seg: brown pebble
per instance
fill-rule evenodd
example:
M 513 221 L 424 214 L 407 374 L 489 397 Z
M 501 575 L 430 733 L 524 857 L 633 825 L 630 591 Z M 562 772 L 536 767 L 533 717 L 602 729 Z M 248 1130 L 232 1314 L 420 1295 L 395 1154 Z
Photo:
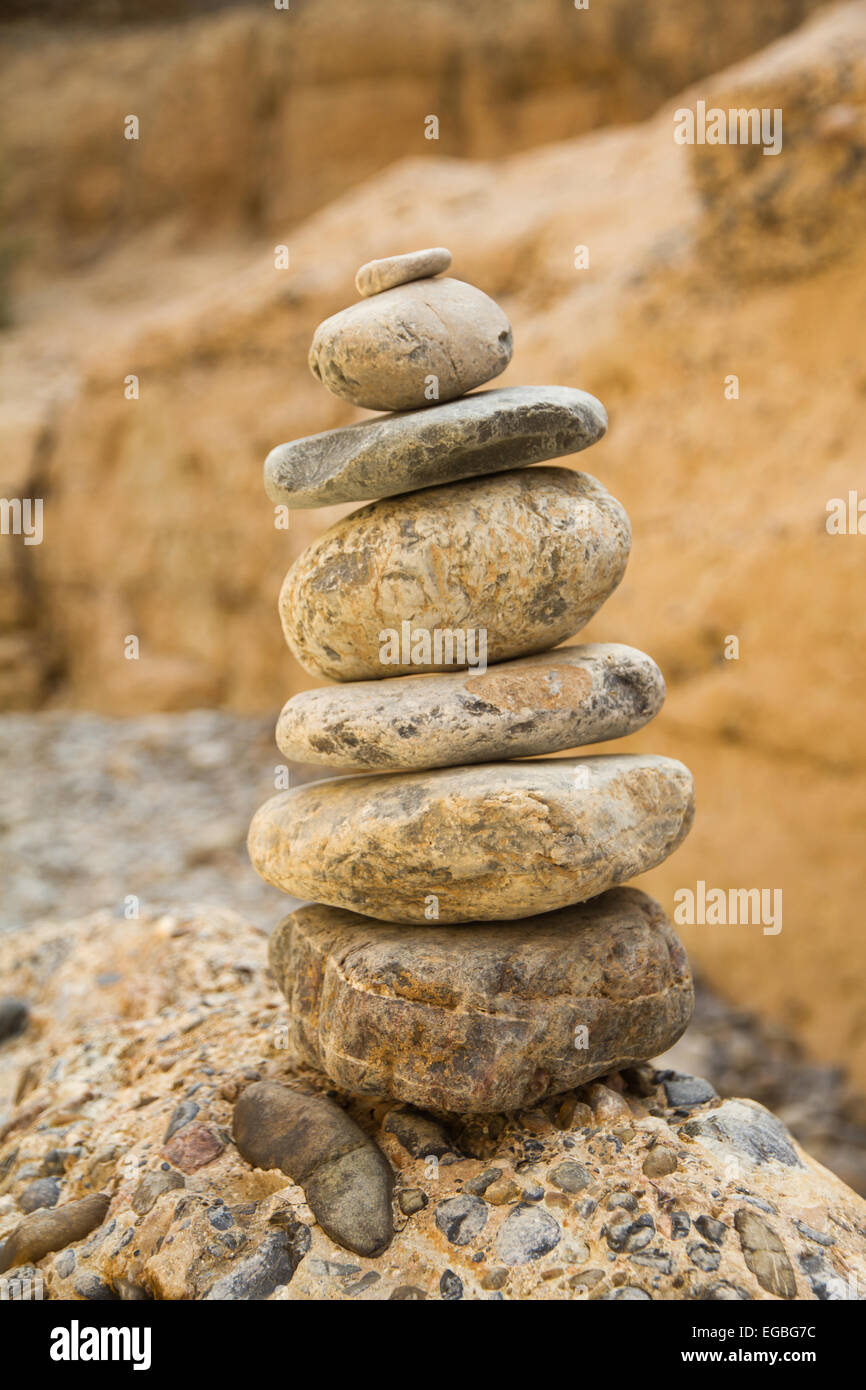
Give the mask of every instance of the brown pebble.
M 53 1209 L 42 1208 L 27 1217 L 12 1232 L 0 1248 L 0 1273 L 18 1265 L 37 1262 L 50 1252 L 60 1250 L 83 1238 L 102 1223 L 108 1210 L 110 1199 L 106 1194 L 93 1194 Z
M 202 1123 L 194 1122 L 186 1125 L 163 1146 L 162 1153 L 172 1164 L 186 1174 L 190 1174 L 212 1162 L 224 1151 L 225 1145 L 208 1126 Z
M 678 1163 L 675 1151 L 663 1146 L 655 1146 L 646 1156 L 642 1165 L 642 1172 L 649 1178 L 657 1178 L 666 1176 L 676 1171 Z
M 503 1288 L 508 1279 L 508 1270 L 500 1267 L 496 1267 L 485 1271 L 480 1280 L 480 1284 L 483 1289 L 495 1291 Z
M 340 1107 L 325 1097 L 304 1095 L 278 1083 L 265 1081 L 248 1086 L 234 1108 L 233 1137 L 244 1160 L 264 1170 L 279 1169 L 302 1187 L 307 1201 L 322 1229 L 338 1243 L 360 1255 L 371 1256 L 381 1253 L 394 1237 L 391 1198 L 393 1173 L 380 1149 Z

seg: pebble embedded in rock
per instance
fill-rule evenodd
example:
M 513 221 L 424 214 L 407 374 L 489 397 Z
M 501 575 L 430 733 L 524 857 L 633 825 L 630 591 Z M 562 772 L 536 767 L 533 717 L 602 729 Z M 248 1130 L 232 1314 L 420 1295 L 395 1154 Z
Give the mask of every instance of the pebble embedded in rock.
M 262 1081 L 247 1087 L 234 1108 L 233 1139 L 245 1160 L 260 1169 L 280 1169 L 303 1188 L 308 1203 L 321 1227 L 338 1243 L 360 1255 L 373 1256 L 385 1250 L 394 1235 L 391 1202 L 393 1175 L 384 1155 L 345 1112 L 326 1098 L 301 1094 L 275 1082 Z
M 449 277 L 413 280 L 359 301 L 324 320 L 315 330 L 308 358 L 311 371 L 331 393 L 358 406 L 373 410 L 400 411 L 451 400 L 498 376 L 508 366 L 513 350 L 511 326 L 498 305 L 477 287 Z
M 277 794 L 258 809 L 250 828 L 248 846 L 253 865 L 264 879 L 301 900 L 312 900 L 394 922 L 440 924 L 533 916 L 586 900 L 661 863 L 683 840 L 693 820 L 692 774 L 678 761 L 653 755 L 598 755 L 586 758 L 493 763 L 418 773 L 397 773 L 326 780 Z
M 273 502 L 297 509 L 382 498 L 471 477 L 507 471 L 577 453 L 601 439 L 607 427 L 606 411 L 595 397 L 579 389 L 556 386 L 519 386 L 489 389 L 429 408 L 388 415 L 293 440 L 273 448 L 264 465 L 265 492 Z
M 304 550 L 286 575 L 278 606 L 286 642 L 306 671 L 327 680 L 350 681 L 470 667 L 481 674 L 483 665 L 548 649 L 579 631 L 615 589 L 624 574 L 630 546 L 630 526 L 623 508 L 593 477 L 558 467 L 541 467 L 447 484 L 372 503 L 344 517 Z
M 459 1246 L 468 1245 L 481 1231 L 487 1223 L 487 1206 L 480 1197 L 464 1193 L 441 1202 L 436 1208 L 435 1219 L 437 1227 L 451 1244 Z
M 453 1145 L 441 1127 L 428 1116 L 411 1109 L 394 1109 L 388 1113 L 383 1124 L 384 1131 L 394 1135 L 411 1156 L 415 1158 L 433 1156 L 439 1158 L 453 1152 Z
M 712 1085 L 703 1078 L 677 1073 L 663 1073 L 662 1080 L 668 1104 L 681 1109 L 691 1109 L 719 1098 Z
M 403 284 L 440 274 L 449 268 L 452 258 L 450 250 L 443 247 L 433 247 L 393 256 L 375 259 L 362 265 L 355 275 L 355 286 L 362 296 L 369 297 Z
M 25 1001 L 12 997 L 0 998 L 0 1041 L 18 1035 L 26 1028 L 29 1018 L 29 1006 Z
M 87 1196 L 52 1209 L 40 1209 L 26 1217 L 11 1233 L 0 1247 L 0 1274 L 15 1266 L 40 1260 L 43 1256 L 81 1240 L 103 1222 L 109 1206 L 109 1197 L 101 1193 Z
M 538 1207 L 520 1203 L 513 1208 L 499 1229 L 495 1243 L 497 1255 L 507 1266 L 523 1265 L 538 1259 L 558 1246 L 562 1233 L 559 1224 L 550 1213 Z
M 199 1112 L 199 1106 L 192 1100 L 184 1100 L 176 1106 L 171 1116 L 163 1138 L 164 1143 L 171 1139 L 177 1132 L 197 1116 Z
M 662 706 L 665 688 L 660 670 L 647 655 L 618 643 L 567 647 L 492 666 L 483 674 L 467 671 L 351 683 L 297 693 L 283 708 L 275 735 L 281 751 L 291 760 L 351 771 L 415 770 L 540 755 L 627 736 L 651 720 Z
M 782 1299 L 796 1299 L 797 1287 L 795 1275 L 781 1239 L 769 1224 L 755 1213 L 742 1208 L 735 1213 L 734 1222 L 746 1264 L 764 1290 Z
M 289 1283 L 297 1267 L 310 1245 L 310 1229 L 297 1222 L 303 1239 L 282 1230 L 264 1237 L 253 1255 L 243 1259 L 233 1268 L 214 1283 L 204 1297 L 209 1301 L 244 1301 L 265 1299 L 276 1289 Z
M 172 1168 L 167 1171 L 160 1169 L 148 1172 L 142 1177 L 137 1185 L 130 1201 L 131 1208 L 140 1216 L 146 1215 L 153 1207 L 160 1196 L 169 1191 L 185 1188 L 185 1178 Z
M 194 1121 L 185 1123 L 163 1147 L 163 1154 L 173 1165 L 184 1173 L 190 1174 L 212 1162 L 223 1153 L 225 1145 L 209 1126 Z
M 678 1164 L 676 1153 L 672 1149 L 662 1146 L 657 1146 L 650 1150 L 643 1162 L 642 1171 L 647 1178 L 660 1178 L 671 1174 L 676 1171 Z
M 685 955 L 661 908 L 637 889 L 620 889 L 579 906 L 523 922 L 499 922 L 440 928 L 407 928 L 374 922 L 350 913 L 316 905 L 298 909 L 277 928 L 269 944 L 272 973 L 288 999 L 295 1044 L 306 1059 L 352 1093 L 387 1094 L 418 1105 L 459 1113 L 513 1111 L 584 1082 L 587 1077 L 665 1050 L 684 1029 L 692 1012 L 692 988 Z M 587 1038 L 575 1031 L 589 1020 Z M 580 1166 L 567 1164 L 567 1175 Z
M 60 1192 L 60 1185 L 56 1178 L 45 1177 L 37 1179 L 27 1185 L 19 1197 L 19 1208 L 26 1213 L 30 1213 L 42 1208 L 52 1208 L 58 1203 Z
M 750 1164 L 762 1164 L 773 1160 L 789 1167 L 802 1167 L 787 1129 L 777 1117 L 756 1102 L 729 1098 L 716 1108 L 683 1125 L 681 1133 L 702 1143 L 721 1158 L 731 1157 L 738 1161 L 746 1160 Z
M 566 1160 L 550 1170 L 548 1177 L 555 1186 L 565 1193 L 574 1194 L 583 1190 L 592 1183 L 592 1176 L 583 1165 L 573 1160 Z

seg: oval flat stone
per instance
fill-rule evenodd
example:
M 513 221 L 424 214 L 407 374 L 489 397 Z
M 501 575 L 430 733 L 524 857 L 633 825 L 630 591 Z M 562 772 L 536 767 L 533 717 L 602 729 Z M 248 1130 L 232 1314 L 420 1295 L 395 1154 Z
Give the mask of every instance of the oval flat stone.
M 362 296 L 369 297 L 402 284 L 441 274 L 451 266 L 452 257 L 448 248 L 434 247 L 370 261 L 361 266 L 356 273 L 355 286 Z
M 649 656 L 621 644 L 591 644 L 562 648 L 477 671 L 398 677 L 380 681 L 351 683 L 298 693 L 282 708 L 275 740 L 287 759 L 349 770 L 411 770 L 539 755 L 623 737 L 645 725 L 662 707 L 665 690 L 662 674 Z
M 486 633 L 486 661 L 496 662 L 553 647 L 582 628 L 619 583 L 626 567 L 631 537 L 624 508 L 592 477 L 562 468 L 542 467 L 444 485 L 369 504 L 337 522 L 302 553 L 286 577 L 280 595 L 280 613 L 286 640 L 302 666 L 313 675 L 340 681 L 377 678 L 477 664 L 469 648 Z M 403 624 L 431 645 L 428 661 L 420 639 L 404 660 L 392 660 L 394 635 L 402 642 Z M 460 661 L 457 642 L 444 646 L 444 633 L 461 632 L 469 659 Z M 432 640 L 440 632 L 439 662 Z
M 315 331 L 309 355 L 310 371 L 334 394 L 358 406 L 376 410 L 404 410 L 450 400 L 502 373 L 512 356 L 512 332 L 507 317 L 494 301 L 474 286 L 451 278 L 417 280 L 362 300 L 323 321 Z
M 637 889 L 615 889 L 588 903 L 522 921 L 500 921 L 456 927 L 397 927 L 329 907 L 305 906 L 284 919 L 270 939 L 270 968 L 288 1001 L 293 1039 L 302 1056 L 351 1093 L 384 1095 L 416 1105 L 456 1112 L 514 1111 L 668 1049 L 685 1030 L 693 1009 L 693 990 L 686 954 L 659 905 Z
M 265 490 L 272 502 L 299 509 L 384 497 L 460 479 L 517 468 L 579 452 L 602 438 L 608 425 L 604 406 L 593 396 L 578 389 L 554 386 L 518 386 L 486 390 L 429 408 L 389 415 L 309 436 L 277 446 L 265 459 Z
M 685 837 L 694 816 L 693 779 L 682 762 L 653 755 L 599 755 L 583 758 L 493 763 L 415 773 L 391 773 L 327 780 L 280 793 L 264 803 L 252 820 L 248 841 L 250 857 L 260 876 L 289 894 L 396 922 L 456 922 L 523 917 L 585 900 L 661 863 Z

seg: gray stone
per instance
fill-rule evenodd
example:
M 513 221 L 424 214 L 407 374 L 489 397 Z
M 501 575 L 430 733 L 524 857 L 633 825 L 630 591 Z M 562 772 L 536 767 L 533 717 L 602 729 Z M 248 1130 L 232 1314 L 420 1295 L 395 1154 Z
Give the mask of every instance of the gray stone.
M 288 999 L 293 1045 L 301 1056 L 351 1093 L 384 1095 L 441 1110 L 467 1114 L 517 1110 L 644 1056 L 660 1054 L 685 1028 L 692 1009 L 692 988 L 685 954 L 659 906 L 635 889 L 619 889 L 578 907 L 520 922 L 498 922 L 438 928 L 393 926 L 322 906 L 301 907 L 275 929 L 270 945 L 271 972 Z M 579 1181 L 578 1165 L 566 1165 L 563 1181 Z M 576 1032 L 589 1019 L 586 1037 Z
M 29 1018 L 29 1007 L 25 1001 L 11 997 L 0 998 L 0 1041 L 18 1035 L 26 1028 Z
M 623 1285 L 602 1295 L 601 1301 L 652 1301 L 651 1297 L 647 1292 L 636 1286 Z
M 739 1238 L 745 1262 L 764 1290 L 780 1298 L 793 1300 L 797 1295 L 796 1278 L 782 1242 L 771 1226 L 761 1217 L 742 1207 L 736 1212 L 734 1222 Z
M 327 319 L 316 328 L 309 354 L 310 370 L 333 394 L 358 406 L 374 410 L 407 410 L 460 396 L 500 374 L 508 366 L 513 348 L 511 327 L 503 311 L 484 292 L 462 281 L 447 277 L 412 281 L 363 299 Z
M 490 1186 L 503 1176 L 503 1170 L 498 1167 L 489 1167 L 476 1176 L 466 1181 L 463 1191 L 472 1195 L 482 1196 Z
M 499 1229 L 495 1244 L 498 1258 L 507 1266 L 523 1265 L 535 1261 L 555 1248 L 561 1239 L 561 1228 L 553 1216 L 544 1209 L 520 1202 L 511 1211 Z
M 717 1093 L 711 1084 L 702 1078 L 676 1073 L 662 1073 L 662 1080 L 668 1104 L 676 1108 L 688 1110 L 717 1099 Z
M 618 643 L 566 647 L 489 667 L 484 673 L 466 671 L 351 683 L 301 692 L 283 707 L 276 730 L 277 745 L 289 760 L 355 771 L 413 770 L 534 756 L 624 737 L 650 721 L 662 706 L 665 688 L 660 670 L 647 655 Z
M 658 865 L 681 843 L 691 826 L 694 808 L 692 774 L 678 761 L 653 755 L 620 754 L 517 762 L 326 780 L 278 794 L 260 807 L 252 822 L 247 843 L 252 863 L 263 878 L 291 895 L 394 922 L 428 924 L 509 919 L 540 914 L 583 901 Z
M 616 588 L 625 570 L 631 539 L 629 521 L 621 505 L 592 477 L 559 467 L 541 467 L 447 484 L 368 504 L 340 520 L 303 551 L 285 577 L 278 602 L 285 639 L 305 671 L 327 680 L 349 681 L 479 666 L 481 656 L 490 664 L 548 649 L 580 630 Z
M 435 1212 L 436 1225 L 450 1243 L 459 1246 L 468 1245 L 481 1231 L 487 1223 L 487 1207 L 484 1201 L 479 1197 L 464 1193 L 439 1203 Z
M 322 1228 L 336 1242 L 360 1255 L 372 1256 L 383 1252 L 393 1237 L 391 1202 L 393 1179 L 391 1169 L 380 1150 L 345 1112 L 327 1098 L 301 1094 L 275 1082 L 264 1081 L 252 1084 L 243 1092 L 234 1109 L 233 1136 L 243 1158 L 257 1168 L 282 1170 L 303 1188 L 308 1203 Z
M 182 1128 L 196 1117 L 199 1112 L 199 1106 L 193 1101 L 188 1099 L 179 1103 L 175 1108 L 171 1116 L 163 1138 L 164 1143 L 170 1139 Z
M 369 297 L 402 284 L 440 274 L 449 268 L 452 258 L 450 250 L 443 247 L 433 247 L 384 258 L 375 259 L 362 265 L 355 275 L 355 286 L 362 296 Z
M 593 396 L 576 388 L 555 386 L 516 386 L 486 390 L 429 408 L 388 415 L 289 441 L 272 449 L 264 464 L 265 491 L 272 502 L 300 509 L 381 498 L 466 478 L 511 470 L 573 454 L 591 446 L 604 435 L 608 421 L 603 405 Z
M 146 1215 L 153 1207 L 160 1196 L 169 1191 L 185 1188 L 185 1179 L 181 1173 L 174 1169 L 165 1170 L 159 1169 L 145 1173 L 137 1185 L 130 1202 L 132 1209 L 140 1216 Z
M 456 1301 L 463 1298 L 463 1282 L 451 1269 L 446 1269 L 440 1277 L 440 1293 L 443 1300 L 448 1301 Z
M 266 1299 L 276 1289 L 289 1283 L 297 1267 L 310 1245 L 310 1229 L 301 1223 L 296 1223 L 297 1229 L 292 1233 L 281 1230 L 264 1237 L 253 1255 L 240 1261 L 232 1270 L 214 1283 L 204 1297 L 211 1301 L 245 1301 Z
M 89 1301 L 120 1301 L 120 1296 L 111 1286 L 94 1274 L 89 1272 L 85 1272 L 76 1277 L 73 1286 L 76 1293 L 83 1299 Z
M 56 1178 L 45 1177 L 37 1179 L 29 1184 L 19 1196 L 19 1205 L 22 1211 L 29 1213 L 42 1208 L 52 1208 L 58 1203 L 60 1192 L 60 1184 Z
M 592 1177 L 588 1170 L 581 1164 L 572 1160 L 566 1160 L 548 1172 L 549 1180 L 562 1191 L 571 1194 L 581 1191 L 591 1183 Z
M 780 1120 L 762 1106 L 755 1102 L 732 1099 L 725 1101 L 717 1108 L 683 1125 L 681 1133 L 701 1142 L 719 1156 L 731 1155 L 750 1164 L 759 1164 L 774 1160 L 791 1167 L 802 1167 L 787 1130 Z

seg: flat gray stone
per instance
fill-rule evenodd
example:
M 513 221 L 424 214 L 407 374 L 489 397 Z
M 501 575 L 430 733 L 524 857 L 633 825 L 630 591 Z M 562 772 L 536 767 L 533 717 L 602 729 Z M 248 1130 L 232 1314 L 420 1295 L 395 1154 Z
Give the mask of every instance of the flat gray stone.
M 267 457 L 264 470 L 265 490 L 272 502 L 299 509 L 386 497 L 463 478 L 510 470 L 576 453 L 597 442 L 607 430 L 607 415 L 600 401 L 582 390 L 558 386 L 517 386 L 483 391 L 425 409 L 405 411 L 305 437 L 277 446 Z
M 284 636 L 301 665 L 312 675 L 343 682 L 476 666 L 481 653 L 490 664 L 554 647 L 581 629 L 618 585 L 625 570 L 631 542 L 630 523 L 620 503 L 593 477 L 564 468 L 547 466 L 460 481 L 371 503 L 344 517 L 304 550 L 286 576 L 278 601 Z
M 665 1049 L 684 1031 L 692 1012 L 693 992 L 686 954 L 658 903 L 636 889 L 616 889 L 579 906 L 519 921 L 478 922 L 460 926 L 399 926 L 316 904 L 298 909 L 277 926 L 269 945 L 271 971 L 288 1002 L 292 1043 L 301 1057 L 352 1094 L 388 1096 L 414 1105 L 463 1114 L 518 1110 Z M 566 1160 L 549 1175 L 563 1191 L 577 1192 L 591 1180 L 586 1168 Z M 467 1194 L 477 1199 L 484 1189 Z
M 597 755 L 593 757 L 492 763 L 417 773 L 378 774 L 321 781 L 278 794 L 258 809 L 247 840 L 252 862 L 264 879 L 299 899 L 317 901 L 394 922 L 440 923 L 525 917 L 584 901 L 661 863 L 685 837 L 693 818 L 693 780 L 687 768 L 677 760 L 651 755 Z
M 497 376 L 507 367 L 512 355 L 512 333 L 507 317 L 495 302 L 476 287 L 450 277 L 416 280 L 363 299 L 323 321 L 315 331 L 309 354 L 310 370 L 332 393 L 360 407 L 375 410 L 405 410 L 451 400 Z
M 624 737 L 649 722 L 662 706 L 665 690 L 662 674 L 649 656 L 621 644 L 594 644 L 563 648 L 490 667 L 483 673 L 468 671 L 342 684 L 296 694 L 282 709 L 275 736 L 282 753 L 291 760 L 351 771 L 412 770 L 535 756 Z
M 731 1156 L 737 1161 L 744 1160 L 753 1166 L 774 1160 L 788 1167 L 802 1167 L 788 1131 L 778 1118 L 756 1102 L 736 1099 L 724 1100 L 720 1106 L 683 1125 L 681 1133 L 698 1140 L 719 1157 Z
M 450 251 L 443 247 L 433 247 L 385 258 L 376 259 L 366 263 L 359 268 L 355 277 L 355 286 L 362 296 L 369 297 L 408 282 L 437 275 L 447 270 L 451 264 L 452 258 Z

